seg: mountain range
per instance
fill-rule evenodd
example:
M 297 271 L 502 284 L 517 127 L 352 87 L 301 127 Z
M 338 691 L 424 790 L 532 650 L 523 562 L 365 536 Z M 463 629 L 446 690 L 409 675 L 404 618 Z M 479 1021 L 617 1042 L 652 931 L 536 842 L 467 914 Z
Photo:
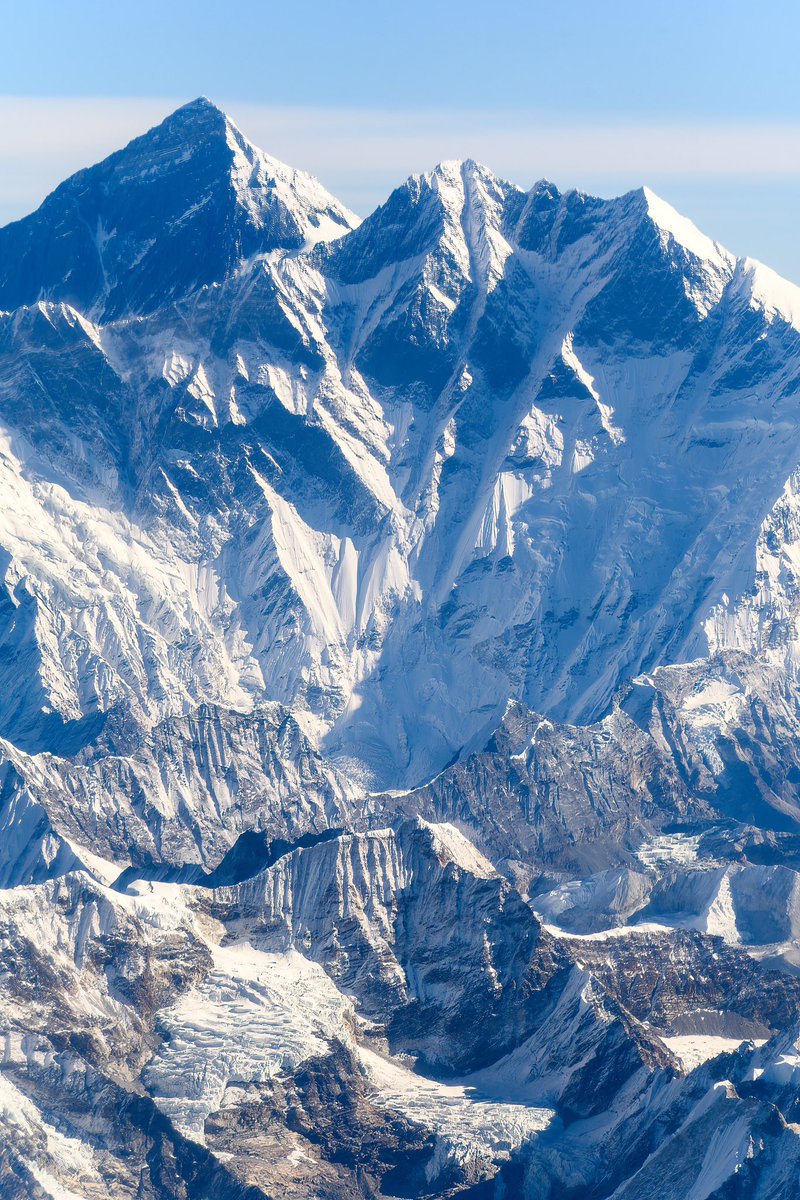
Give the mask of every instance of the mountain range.
M 371 1197 L 562 1200 L 794 1200 L 800 1154 L 800 290 L 754 260 L 735 258 L 646 188 L 608 201 L 540 181 L 527 193 L 474 162 L 447 162 L 408 180 L 362 222 L 312 178 L 258 151 L 216 106 L 199 98 L 106 160 L 65 180 L 34 213 L 0 231 L 0 1194 L 10 1200 L 346 1200 Z

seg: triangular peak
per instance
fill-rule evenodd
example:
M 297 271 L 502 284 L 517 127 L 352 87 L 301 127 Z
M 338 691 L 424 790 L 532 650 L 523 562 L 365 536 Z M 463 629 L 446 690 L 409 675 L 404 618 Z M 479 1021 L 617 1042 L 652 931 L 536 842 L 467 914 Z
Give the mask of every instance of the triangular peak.
M 497 175 L 487 166 L 471 158 L 465 159 L 446 159 L 441 161 L 428 171 L 410 176 L 402 186 L 437 192 L 453 188 L 462 195 L 476 187 L 482 188 L 491 194 L 503 196 L 513 193 L 523 194 L 523 190 L 517 185 Z
M 739 261 L 736 282 L 737 291 L 744 296 L 750 305 L 763 311 L 769 321 L 778 318 L 800 331 L 800 287 L 784 278 L 771 268 L 757 260 L 747 257 Z
M 63 300 L 95 318 L 141 315 L 210 283 L 223 280 L 247 258 L 259 253 L 300 250 L 312 243 L 342 235 L 357 225 L 357 218 L 310 176 L 268 157 L 248 141 L 224 112 L 203 96 L 179 108 L 160 123 L 96 165 L 76 173 L 59 186 L 32 215 L 0 230 L 0 308 L 12 309 L 44 299 Z
M 699 230 L 696 225 L 648 187 L 644 186 L 633 195 L 641 197 L 641 202 L 647 215 L 660 230 L 669 235 L 689 253 L 699 259 L 708 260 L 721 265 L 733 266 L 735 259 L 726 249 Z

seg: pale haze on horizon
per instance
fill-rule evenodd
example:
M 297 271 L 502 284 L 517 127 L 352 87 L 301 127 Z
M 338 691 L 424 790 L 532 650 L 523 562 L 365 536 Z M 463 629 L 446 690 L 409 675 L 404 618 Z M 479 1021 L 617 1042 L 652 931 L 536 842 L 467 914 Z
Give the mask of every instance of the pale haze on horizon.
M 601 195 L 614 195 L 646 183 L 718 241 L 738 254 L 759 258 L 788 278 L 800 283 L 800 252 L 794 228 L 800 194 L 800 103 L 794 83 L 793 49 L 800 33 L 800 13 L 785 2 L 757 14 L 744 3 L 693 5 L 681 0 L 665 9 L 619 0 L 610 12 L 580 0 L 559 7 L 500 0 L 490 13 L 477 3 L 427 5 L 413 0 L 398 15 L 386 6 L 349 1 L 335 8 L 312 0 L 300 18 L 283 5 L 234 2 L 222 22 L 214 5 L 145 2 L 129 15 L 88 0 L 76 12 L 46 1 L 33 17 L 17 9 L 7 20 L 7 50 L 0 100 L 0 225 L 30 213 L 63 178 L 115 150 L 181 104 L 203 93 L 226 110 L 248 136 L 270 154 L 315 174 L 351 208 L 365 216 L 405 177 L 447 158 L 473 157 L 525 188 L 541 177 Z M 36 40 L 44 20 L 52 36 Z

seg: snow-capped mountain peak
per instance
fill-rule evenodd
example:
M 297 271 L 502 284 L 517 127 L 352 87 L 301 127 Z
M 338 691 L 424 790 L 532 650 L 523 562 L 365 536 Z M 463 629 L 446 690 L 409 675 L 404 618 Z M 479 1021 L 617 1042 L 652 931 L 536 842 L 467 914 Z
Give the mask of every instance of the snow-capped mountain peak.
M 699 230 L 692 221 L 685 217 L 645 185 L 640 192 L 647 215 L 661 232 L 673 239 L 690 254 L 697 258 L 713 264 L 718 270 L 731 269 L 735 262 L 735 256 Z
M 740 282 L 742 290 L 748 297 L 753 306 L 764 312 L 769 321 L 777 317 L 800 331 L 800 287 L 777 274 L 774 270 L 757 260 L 748 257 L 740 260 L 739 267 Z
M 278 250 L 298 250 L 311 243 L 339 235 L 353 228 L 358 219 L 308 175 L 292 169 L 254 148 L 221 110 L 203 97 L 176 110 L 158 125 L 97 165 L 78 172 L 55 190 L 35 213 L 0 230 L 0 307 L 11 309 L 43 299 L 66 300 L 84 312 L 109 318 L 148 312 L 166 300 L 177 300 L 204 285 L 223 280 L 240 262 L 255 254 Z

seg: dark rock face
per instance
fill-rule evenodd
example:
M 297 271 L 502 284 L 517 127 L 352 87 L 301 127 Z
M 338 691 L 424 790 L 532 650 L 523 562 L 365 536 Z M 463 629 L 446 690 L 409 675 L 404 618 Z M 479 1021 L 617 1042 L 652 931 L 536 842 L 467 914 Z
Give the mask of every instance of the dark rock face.
M 451 821 L 463 827 L 494 860 L 537 866 L 556 875 L 563 871 L 590 873 L 618 862 L 636 863 L 632 853 L 647 834 L 676 819 L 709 815 L 709 809 L 689 793 L 671 761 L 662 757 L 652 739 L 619 712 L 601 726 L 577 727 L 559 726 L 517 705 L 510 710 L 485 747 L 445 770 L 431 784 L 400 797 L 376 798 L 371 803 L 377 815 L 398 810 L 415 811 L 432 820 Z
M 302 1139 L 313 1153 L 313 1184 L 321 1195 L 332 1197 L 371 1196 L 379 1189 L 401 1189 L 400 1194 L 426 1195 L 430 1186 L 425 1173 L 435 1157 L 435 1140 L 430 1131 L 418 1128 L 398 1114 L 378 1108 L 363 1070 L 344 1046 L 338 1044 L 325 1059 L 310 1059 L 290 1078 L 280 1081 L 268 1095 L 251 1094 L 238 1107 L 225 1109 L 209 1122 L 208 1133 L 216 1149 L 235 1147 L 240 1155 L 242 1140 L 251 1140 L 255 1170 L 264 1150 L 258 1143 L 272 1126 L 287 1129 Z M 435 1187 L 438 1192 L 449 1183 L 441 1178 Z
M 357 997 L 362 1010 L 381 1025 L 392 1049 L 417 1056 L 449 1074 L 463 1073 L 495 1060 L 536 1027 L 553 1006 L 571 966 L 570 958 L 558 952 L 518 893 L 452 829 L 442 842 L 437 827 L 410 820 L 393 832 L 344 836 L 294 850 L 250 880 L 215 893 L 214 913 L 257 937 L 260 944 L 280 949 L 296 943 L 324 967 L 342 990 Z M 351 881 L 346 898 L 342 893 L 342 879 Z
M 633 1016 L 658 1030 L 680 1033 L 736 1034 L 741 1027 L 744 1037 L 763 1037 L 791 1025 L 800 1007 L 800 981 L 786 973 L 762 970 L 748 954 L 721 941 L 695 932 L 677 931 L 669 934 L 641 933 L 613 943 L 581 942 L 580 959 Z

